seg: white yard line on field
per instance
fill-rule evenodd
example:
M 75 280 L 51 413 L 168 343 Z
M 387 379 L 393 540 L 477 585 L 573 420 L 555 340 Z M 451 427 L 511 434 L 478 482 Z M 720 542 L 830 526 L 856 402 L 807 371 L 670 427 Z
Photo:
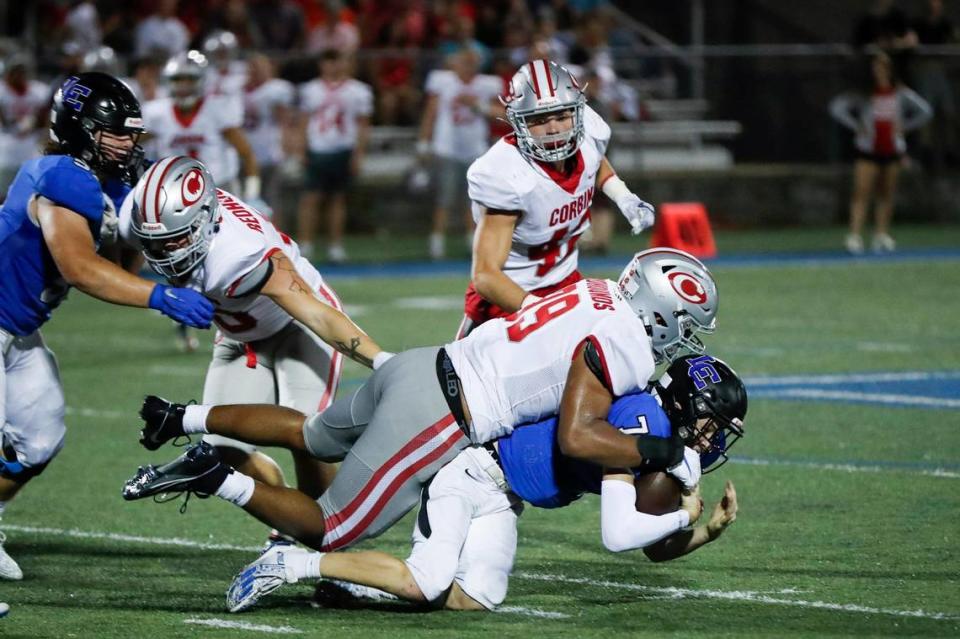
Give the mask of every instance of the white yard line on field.
M 272 626 L 261 624 L 256 624 L 240 621 L 234 621 L 216 618 L 200 619 L 202 618 L 189 618 L 184 620 L 184 623 L 223 629 L 229 629 L 280 634 L 301 634 L 305 631 L 288 626 Z
M 776 397 L 780 398 L 821 399 L 848 401 L 860 401 L 884 404 L 917 406 L 937 408 L 960 408 L 960 399 L 921 396 L 904 394 L 862 392 L 820 389 L 812 389 L 793 388 L 776 391 Z
M 636 584 L 537 573 L 519 572 L 514 574 L 514 578 L 547 581 L 633 591 L 674 598 L 702 598 L 748 602 L 848 612 L 941 620 L 960 620 L 960 613 L 917 610 L 903 610 L 837 603 L 777 598 L 764 593 L 751 591 L 730 591 L 648 586 Z M 159 538 L 93 531 L 68 530 L 48 527 L 5 525 L 4 530 L 85 539 L 98 539 L 120 542 L 186 547 L 207 550 L 232 550 L 255 553 L 263 549 L 259 546 L 250 546 L 194 541 L 181 538 Z M 500 612 L 523 614 L 544 618 L 559 618 L 563 613 L 508 606 Z M 194 623 L 206 623 L 206 620 L 197 619 Z M 786 595 L 790 591 L 781 591 Z
M 520 572 L 512 575 L 517 578 L 543 581 L 558 582 L 612 589 L 627 590 L 677 598 L 700 598 L 750 602 L 757 603 L 858 613 L 921 618 L 939 620 L 960 620 L 960 613 L 948 613 L 919 610 L 902 610 L 865 606 L 857 604 L 842 604 L 820 601 L 797 600 L 778 598 L 752 591 L 737 591 L 703 590 L 683 588 L 646 586 L 645 585 L 570 577 L 559 575 Z
M 744 377 L 745 385 L 770 386 L 825 385 L 843 385 L 859 383 L 899 382 L 910 381 L 922 381 L 940 379 L 960 379 L 960 371 L 906 371 L 894 372 L 819 374 L 775 376 L 760 375 Z

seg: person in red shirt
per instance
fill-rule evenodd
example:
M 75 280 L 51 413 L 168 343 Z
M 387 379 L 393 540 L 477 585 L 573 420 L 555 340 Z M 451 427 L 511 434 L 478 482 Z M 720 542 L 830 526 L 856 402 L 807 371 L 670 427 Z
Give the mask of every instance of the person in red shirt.
M 856 159 L 854 166 L 854 181 L 850 203 L 850 222 L 845 244 L 847 251 L 856 255 L 864 252 L 862 233 L 870 200 L 875 200 L 875 225 L 872 248 L 875 253 L 889 252 L 895 250 L 895 243 L 889 232 L 893 211 L 898 173 L 906 152 L 905 133 L 924 125 L 932 115 L 932 110 L 928 103 L 914 91 L 898 82 L 890 57 L 881 51 L 870 56 L 870 83 L 865 90 L 841 94 L 831 101 L 830 110 L 832 117 L 855 134 Z

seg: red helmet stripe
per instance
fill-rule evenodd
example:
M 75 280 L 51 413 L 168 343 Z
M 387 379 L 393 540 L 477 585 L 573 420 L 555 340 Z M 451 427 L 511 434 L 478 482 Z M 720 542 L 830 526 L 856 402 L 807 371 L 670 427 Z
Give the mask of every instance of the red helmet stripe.
M 549 63 L 547 60 L 540 60 L 543 65 L 548 87 L 550 92 L 551 97 L 556 95 L 556 89 L 552 80 L 552 76 Z
M 539 81 L 537 75 L 536 67 L 533 62 L 530 62 L 529 65 L 531 77 L 533 81 L 534 85 L 534 89 L 538 100 L 541 99 L 541 93 Z
M 160 165 L 164 162 L 162 160 L 154 164 L 150 169 L 144 182 L 144 185 L 140 207 L 143 213 L 145 223 L 147 220 L 147 201 L 150 181 Z M 159 218 L 155 221 L 159 222 Z
M 155 222 L 160 222 L 160 212 L 159 203 L 160 187 L 163 183 L 163 181 L 170 168 L 181 158 L 175 156 L 174 158 L 170 158 L 168 163 L 161 173 L 156 185 L 154 197 L 155 217 Z

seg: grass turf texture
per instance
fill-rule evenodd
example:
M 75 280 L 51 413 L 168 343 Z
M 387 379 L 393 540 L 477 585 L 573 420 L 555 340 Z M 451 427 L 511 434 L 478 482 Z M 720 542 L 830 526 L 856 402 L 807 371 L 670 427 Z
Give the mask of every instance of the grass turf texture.
M 138 447 L 136 410 L 147 391 L 182 400 L 199 396 L 209 351 L 186 355 L 174 352 L 171 323 L 150 312 L 108 306 L 75 292 L 43 332 L 60 361 L 70 411 L 67 447 L 7 510 L 8 550 L 23 566 L 25 581 L 0 583 L 0 600 L 12 604 L 11 614 L 0 622 L 1 637 L 268 637 L 264 631 L 210 628 L 185 622 L 190 619 L 215 619 L 299 630 L 302 636 L 370 637 L 609 636 L 957 636 L 960 631 L 960 478 L 921 475 L 922 468 L 960 469 L 958 411 L 758 399 L 752 400 L 745 438 L 733 453 L 762 460 L 874 465 L 891 461 L 915 468 L 857 472 L 774 463 L 764 466 L 732 462 L 704 480 L 708 509 L 729 477 L 737 484 L 742 514 L 723 539 L 685 559 L 652 565 L 639 553 L 611 556 L 599 543 L 598 500 L 589 497 L 569 508 L 550 512 L 529 508 L 521 519 L 520 550 L 506 605 L 527 609 L 503 614 L 409 613 L 402 604 L 372 604 L 361 610 L 313 610 L 308 605 L 310 586 L 287 586 L 246 615 L 230 615 L 223 610 L 223 593 L 231 578 L 256 553 L 234 549 L 211 550 L 22 530 L 27 526 L 254 547 L 264 541 L 265 529 L 246 514 L 216 499 L 192 500 L 185 516 L 172 504 L 124 503 L 119 496 L 121 483 L 141 464 L 165 461 L 179 452 L 171 447 L 152 454 Z M 960 338 L 958 332 L 960 273 L 957 260 L 791 267 L 716 268 L 723 301 L 719 331 L 707 344 L 745 376 L 907 370 L 960 370 Z M 332 281 L 345 303 L 357 310 L 356 320 L 386 347 L 395 350 L 446 341 L 458 324 L 463 278 Z M 409 518 L 369 546 L 405 556 L 412 522 Z M 957 229 L 915 229 L 901 234 L 915 246 L 944 246 L 943 237 Z M 797 245 L 778 233 L 752 235 L 763 250 L 786 250 Z M 344 371 L 348 388 L 365 374 L 351 363 Z M 893 614 L 918 610 L 946 614 L 946 620 Z M 530 609 L 569 615 L 565 618 L 532 618 Z M 276 457 L 290 473 L 289 455 L 277 450 Z M 820 235 L 825 247 L 840 234 Z

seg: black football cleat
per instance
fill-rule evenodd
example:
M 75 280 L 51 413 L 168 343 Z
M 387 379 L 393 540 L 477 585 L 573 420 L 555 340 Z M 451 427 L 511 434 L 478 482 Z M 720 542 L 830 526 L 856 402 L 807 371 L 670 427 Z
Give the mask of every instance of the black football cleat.
M 169 463 L 159 466 L 140 467 L 135 475 L 125 482 L 122 491 L 123 499 L 130 501 L 161 494 L 192 493 L 204 497 L 214 494 L 233 469 L 222 463 L 214 447 L 204 441 L 190 447 L 181 455 Z
M 156 396 L 148 395 L 144 400 L 139 414 L 144 423 L 139 441 L 147 450 L 156 450 L 165 443 L 180 437 L 187 437 L 183 430 L 183 421 L 186 405 L 174 403 Z

